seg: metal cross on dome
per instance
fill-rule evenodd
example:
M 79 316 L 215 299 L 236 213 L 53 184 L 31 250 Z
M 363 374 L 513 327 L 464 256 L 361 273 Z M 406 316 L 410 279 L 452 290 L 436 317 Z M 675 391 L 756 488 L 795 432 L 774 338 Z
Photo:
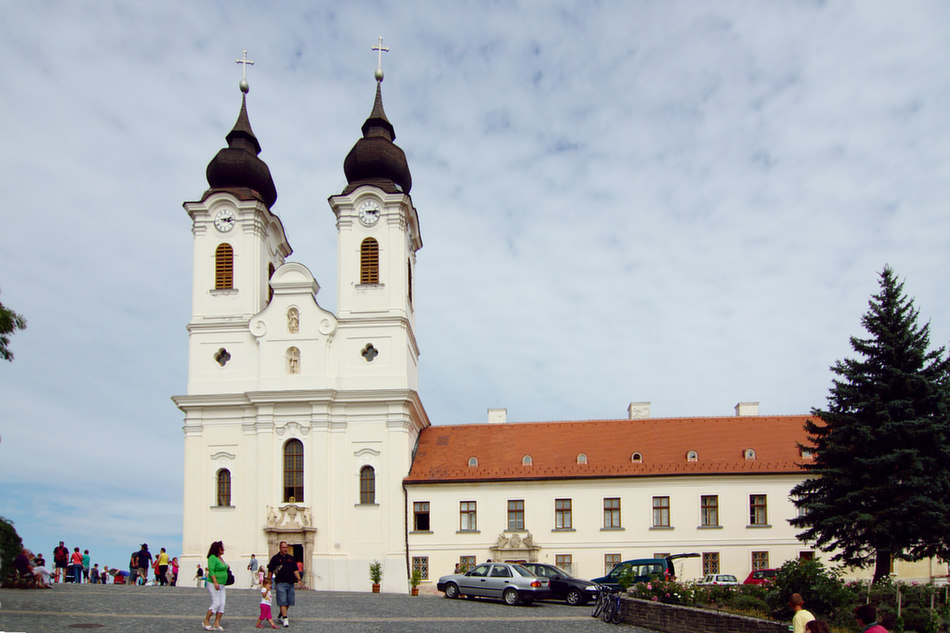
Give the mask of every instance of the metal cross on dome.
M 378 64 L 375 73 L 376 80 L 381 82 L 383 79 L 383 71 L 381 67 L 382 52 L 389 52 L 390 49 L 387 47 L 383 47 L 383 37 L 379 36 L 377 45 L 372 47 L 371 50 L 378 52 Z

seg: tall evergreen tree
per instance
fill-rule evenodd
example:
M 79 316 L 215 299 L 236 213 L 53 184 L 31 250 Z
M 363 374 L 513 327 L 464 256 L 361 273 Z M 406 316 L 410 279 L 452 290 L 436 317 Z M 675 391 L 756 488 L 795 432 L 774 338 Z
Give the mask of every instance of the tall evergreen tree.
M 870 298 L 868 312 L 860 319 L 870 338 L 850 337 L 851 347 L 859 356 L 836 362 L 831 369 L 835 376 L 827 401 L 827 410 L 812 409 L 816 420 L 806 425 L 815 459 L 805 466 L 811 476 L 791 490 L 793 501 L 802 513 L 790 523 L 805 530 L 797 535 L 801 540 L 813 542 L 824 551 L 837 551 L 831 559 L 862 568 L 874 561 L 874 582 L 888 575 L 892 557 L 913 561 L 936 555 L 950 560 L 950 365 L 943 347 L 929 351 L 929 324 L 917 325 L 918 311 L 889 266 L 880 274 L 880 292 Z

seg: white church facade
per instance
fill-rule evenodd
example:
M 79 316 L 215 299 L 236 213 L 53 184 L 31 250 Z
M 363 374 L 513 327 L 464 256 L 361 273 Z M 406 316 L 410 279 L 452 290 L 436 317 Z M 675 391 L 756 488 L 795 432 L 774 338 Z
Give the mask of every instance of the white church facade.
M 192 314 L 188 327 L 188 379 L 186 393 L 172 398 L 184 415 L 184 504 L 182 569 L 203 562 L 211 541 L 222 540 L 239 585 L 247 586 L 246 562 L 252 553 L 265 562 L 285 539 L 302 565 L 308 588 L 367 591 L 369 563 L 383 563 L 382 591 L 407 591 L 412 569 L 420 570 L 425 587 L 455 567 L 491 559 L 545 561 L 589 578 L 601 575 L 615 562 L 658 554 L 699 553 L 678 563 L 681 576 L 691 579 L 711 570 L 743 577 L 754 568 L 779 566 L 786 560 L 816 554 L 795 538 L 789 490 L 802 479 L 805 416 L 759 416 L 756 404 L 738 404 L 735 416 L 695 419 L 651 419 L 648 402 L 630 406 L 626 419 L 573 422 L 508 424 L 502 411 L 492 411 L 488 424 L 431 425 L 418 392 L 413 278 L 422 241 L 408 164 L 383 109 L 379 69 L 376 98 L 360 137 L 343 162 L 348 185 L 329 199 L 338 237 L 337 315 L 320 307 L 317 282 L 305 265 L 286 261 L 292 252 L 283 224 L 272 208 L 278 195 L 246 113 L 246 82 L 238 120 L 207 169 L 209 188 L 198 201 L 185 203 L 194 240 Z M 946 572 L 919 564 L 908 575 L 926 577 Z

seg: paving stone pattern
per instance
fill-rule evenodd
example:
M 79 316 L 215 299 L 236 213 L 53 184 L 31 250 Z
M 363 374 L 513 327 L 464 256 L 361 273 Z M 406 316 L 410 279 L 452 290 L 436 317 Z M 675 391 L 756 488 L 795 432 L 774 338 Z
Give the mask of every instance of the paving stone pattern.
M 416 596 L 390 594 L 296 591 L 296 605 L 290 609 L 290 631 L 306 632 L 361 633 L 383 632 L 390 633 L 582 633 L 621 630 L 625 633 L 653 633 L 644 628 L 606 624 L 590 617 L 590 607 L 570 607 L 561 603 L 549 602 L 513 607 L 489 600 L 447 600 L 439 594 Z M 56 585 L 50 590 L 0 589 L 0 633 L 60 633 L 85 630 L 96 632 L 153 633 L 181 631 L 203 631 L 201 621 L 210 601 L 208 591 L 192 587 L 133 587 L 106 585 L 69 585 Z M 226 631 L 256 632 L 259 599 L 257 590 L 231 588 L 227 592 L 226 612 L 222 623 Z

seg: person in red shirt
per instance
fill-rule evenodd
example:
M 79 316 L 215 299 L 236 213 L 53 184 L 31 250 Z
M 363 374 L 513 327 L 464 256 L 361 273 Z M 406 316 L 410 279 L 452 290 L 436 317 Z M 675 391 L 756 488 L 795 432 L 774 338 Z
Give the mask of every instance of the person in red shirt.
M 868 633 L 887 633 L 886 629 L 876 622 L 877 616 L 875 606 L 868 604 L 863 604 L 854 609 L 854 616 L 863 632 Z
M 65 582 L 65 575 L 68 564 L 69 553 L 68 548 L 64 547 L 64 542 L 60 541 L 58 547 L 54 548 L 53 552 L 53 556 L 55 568 L 55 573 L 54 578 L 55 582 Z
M 82 555 L 79 548 L 75 547 L 70 559 L 69 572 L 70 570 L 74 583 L 79 584 L 82 582 L 82 576 L 83 566 Z

